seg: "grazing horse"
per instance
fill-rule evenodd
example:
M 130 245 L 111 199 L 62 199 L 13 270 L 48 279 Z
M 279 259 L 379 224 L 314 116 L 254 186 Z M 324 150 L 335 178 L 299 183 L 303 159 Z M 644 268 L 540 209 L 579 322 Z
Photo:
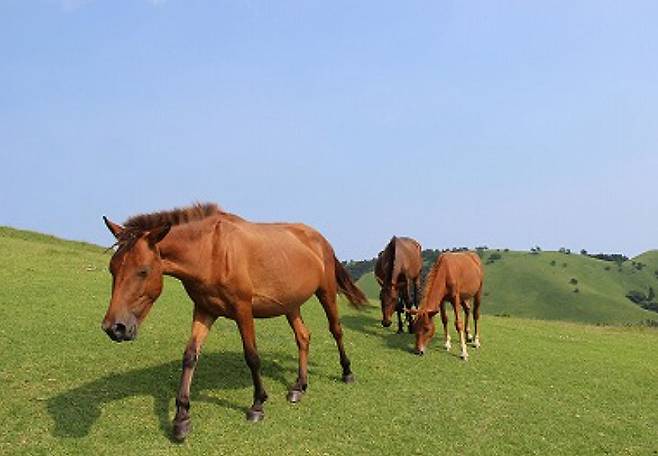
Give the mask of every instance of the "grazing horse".
M 368 300 L 351 280 L 328 241 L 314 229 L 302 224 L 276 223 L 252 223 L 224 211 L 212 203 L 169 211 L 133 216 L 122 227 L 104 217 L 105 224 L 116 238 L 116 251 L 110 261 L 110 268 L 113 278 L 111 301 L 101 327 L 113 341 L 134 340 L 139 326 L 162 291 L 164 274 L 180 279 L 194 305 L 191 337 L 184 352 L 180 385 L 176 400 L 176 413 L 173 423 L 175 439 L 183 440 L 190 431 L 190 386 L 201 348 L 215 320 L 220 316 L 235 320 L 242 339 L 245 359 L 251 373 L 254 386 L 254 400 L 246 415 L 250 422 L 260 421 L 264 416 L 263 405 L 268 396 L 261 380 L 260 361 L 256 346 L 254 318 L 267 318 L 285 315 L 294 333 L 299 352 L 299 367 L 297 381 L 289 388 L 288 401 L 298 402 L 307 388 L 307 363 L 310 335 L 302 320 L 299 307 L 315 293 L 326 314 L 330 330 L 338 347 L 343 381 L 350 384 L 354 379 L 344 347 L 336 300 L 337 291 L 342 292 L 355 307 L 363 306 Z
M 422 267 L 421 246 L 416 240 L 406 237 L 399 237 L 393 236 L 383 251 L 379 253 L 375 268 L 375 276 L 381 288 L 380 295 L 382 314 L 382 325 L 387 328 L 392 324 L 391 319 L 394 309 L 397 313 L 398 321 L 398 334 L 403 332 L 402 314 L 406 308 L 418 307 L 417 297 L 420 284 L 420 275 Z M 411 316 L 407 313 L 408 332 L 412 333 Z
M 468 319 L 471 309 L 470 301 L 473 302 L 472 310 L 475 329 L 475 336 L 473 343 L 476 348 L 480 347 L 479 332 L 479 316 L 484 274 L 482 265 L 479 256 L 471 251 L 463 253 L 445 253 L 439 256 L 428 274 L 420 307 L 409 312 L 415 314 L 414 327 L 416 334 L 416 343 L 415 352 L 420 355 L 424 354 L 426 346 L 435 333 L 435 326 L 432 318 L 440 311 L 444 330 L 444 347 L 450 351 L 451 344 L 447 326 L 448 320 L 444 301 L 449 301 L 452 305 L 455 315 L 455 326 L 460 338 L 461 358 L 467 360 L 466 340 L 470 341 L 471 337 L 468 331 Z M 466 336 L 464 332 L 464 325 L 461 318 L 461 310 L 463 306 L 466 319 Z

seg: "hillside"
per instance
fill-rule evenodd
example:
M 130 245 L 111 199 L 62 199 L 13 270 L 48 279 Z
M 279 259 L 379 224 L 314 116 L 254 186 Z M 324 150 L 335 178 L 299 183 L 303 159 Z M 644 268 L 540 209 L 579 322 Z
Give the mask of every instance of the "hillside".
M 338 356 L 320 305 L 313 299 L 302 308 L 304 319 L 312 334 L 309 363 L 310 389 L 300 404 L 293 406 L 285 401 L 286 390 L 297 374 L 297 349 L 286 318 L 257 321 L 256 328 L 265 385 L 270 396 L 264 422 L 253 426 L 243 420 L 253 392 L 235 323 L 221 318 L 215 325 L 202 354 L 191 391 L 193 430 L 183 446 L 170 442 L 175 393 L 180 376 L 180 358 L 189 335 L 192 305 L 178 282 L 166 279 L 165 290 L 133 343 L 113 344 L 98 327 L 108 303 L 111 279 L 106 267 L 110 256 L 102 248 L 4 228 L 0 232 L 0 383 L 0 454 L 105 454 L 109 451 L 128 454 L 253 454 L 267 449 L 267 454 L 519 454 L 650 454 L 656 450 L 655 425 L 658 420 L 658 399 L 653 390 L 658 370 L 658 331 L 652 329 L 604 327 L 483 315 L 481 350 L 472 350 L 469 363 L 459 361 L 456 350 L 446 354 L 435 339 L 424 358 L 411 355 L 412 336 L 380 327 L 377 306 L 360 313 L 340 303 L 347 350 L 358 382 L 350 386 L 339 382 Z M 492 283 L 492 298 L 507 296 Z M 505 258 L 489 269 L 503 271 Z M 530 269 L 543 267 L 541 260 Z M 562 272 L 554 281 L 562 283 Z
M 511 251 L 507 252 L 489 250 L 482 253 L 485 270 L 485 292 L 482 311 L 489 314 L 552 320 L 564 320 L 597 324 L 613 324 L 636 323 L 645 320 L 658 320 L 658 313 L 646 310 L 630 301 L 626 296 L 632 289 L 648 294 L 650 286 L 658 291 L 658 251 L 648 252 L 620 265 L 582 255 L 553 252 L 542 252 L 538 254 Z M 379 288 L 371 272 L 359 278 L 359 284 L 372 300 L 378 298 Z M 501 258 L 494 261 L 487 261 L 493 255 Z M 638 264 L 646 264 L 638 269 Z

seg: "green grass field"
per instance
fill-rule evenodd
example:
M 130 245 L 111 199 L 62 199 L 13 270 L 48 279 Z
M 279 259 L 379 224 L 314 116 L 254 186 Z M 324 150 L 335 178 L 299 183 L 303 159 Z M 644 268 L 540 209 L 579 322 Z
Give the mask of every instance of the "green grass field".
M 562 320 L 594 324 L 615 324 L 636 323 L 649 319 L 658 320 L 658 313 L 645 310 L 630 301 L 625 295 L 631 290 L 640 290 L 647 294 L 649 285 L 658 290 L 658 278 L 654 272 L 658 269 L 658 252 L 648 252 L 624 263 L 619 267 L 614 263 L 576 254 L 568 255 L 556 252 L 543 252 L 537 256 L 526 252 L 497 252 L 489 251 L 485 253 L 484 262 L 493 253 L 498 253 L 503 257 L 492 264 L 485 264 L 485 282 L 482 312 L 493 315 L 507 315 L 515 317 L 549 320 Z M 358 283 L 371 299 L 378 299 L 379 288 L 372 274 L 364 274 Z M 641 271 L 635 268 L 632 261 L 647 264 Z M 577 284 L 570 283 L 573 278 Z
M 0 232 L 0 385 L 0 454 L 151 454 L 174 453 L 223 454 L 550 454 L 658 454 L 655 426 L 658 421 L 658 396 L 655 392 L 658 375 L 658 331 L 640 327 L 608 327 L 484 315 L 482 319 L 482 347 L 466 364 L 458 359 L 456 349 L 446 354 L 435 340 L 424 358 L 411 355 L 412 338 L 381 327 L 377 307 L 361 313 L 341 304 L 346 344 L 358 382 L 352 385 L 341 384 L 337 353 L 320 306 L 312 300 L 303 307 L 304 317 L 312 333 L 309 392 L 300 404 L 292 406 L 285 401 L 286 388 L 296 377 L 297 349 L 285 318 L 257 321 L 257 336 L 269 396 L 265 421 L 255 425 L 245 422 L 244 413 L 251 400 L 252 388 L 234 323 L 218 320 L 203 352 L 192 389 L 193 431 L 183 445 L 171 443 L 170 435 L 181 356 L 190 331 L 191 304 L 178 282 L 167 279 L 164 292 L 133 343 L 113 344 L 99 328 L 108 303 L 110 284 L 107 255 L 98 247 L 2 228 Z M 494 308 L 504 295 L 504 282 L 491 278 L 491 297 L 482 305 Z M 505 259 L 489 268 L 493 277 L 496 267 L 503 268 Z M 581 297 L 589 297 L 584 276 Z

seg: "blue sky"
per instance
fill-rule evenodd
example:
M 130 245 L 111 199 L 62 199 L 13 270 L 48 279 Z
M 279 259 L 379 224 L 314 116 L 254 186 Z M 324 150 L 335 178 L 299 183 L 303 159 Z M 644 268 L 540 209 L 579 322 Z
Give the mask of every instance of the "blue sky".
M 217 201 L 227 210 L 257 221 L 302 221 L 319 229 L 333 244 L 342 259 L 373 257 L 393 234 L 411 235 L 430 248 L 483 245 L 527 249 L 537 244 L 546 249 L 568 248 L 636 254 L 658 246 L 656 182 L 658 159 L 658 2 L 555 1 L 295 2 L 144 0 L 0 0 L 0 223 L 108 245 L 112 241 L 100 218 L 104 214 L 120 222 L 132 214 L 204 201 Z

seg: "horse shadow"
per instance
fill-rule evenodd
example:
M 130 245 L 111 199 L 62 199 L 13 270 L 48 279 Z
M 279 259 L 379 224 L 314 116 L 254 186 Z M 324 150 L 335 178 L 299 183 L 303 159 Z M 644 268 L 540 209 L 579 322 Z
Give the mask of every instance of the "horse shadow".
M 397 328 L 396 320 L 390 328 L 383 328 L 381 324 L 380 315 L 374 315 L 371 313 L 361 312 L 363 313 L 352 315 L 346 315 L 341 317 L 341 323 L 350 330 L 357 331 L 369 336 L 380 338 L 387 347 L 396 350 L 404 351 L 406 353 L 413 353 L 413 340 L 414 335 L 406 332 L 399 334 L 392 328 Z
M 180 360 L 173 360 L 156 366 L 115 374 L 111 374 L 51 397 L 47 403 L 47 409 L 55 423 L 52 433 L 54 437 L 66 437 L 81 438 L 88 435 L 94 423 L 100 418 L 104 404 L 114 401 L 137 396 L 153 396 L 153 413 L 158 418 L 160 430 L 166 437 L 171 439 L 171 426 L 170 406 L 177 392 L 182 368 Z M 251 376 L 246 366 L 242 352 L 223 352 L 221 353 L 204 353 L 195 371 L 190 399 L 192 403 L 200 401 L 239 411 L 246 411 L 250 404 L 238 404 L 229 400 L 219 398 L 209 393 L 228 389 L 240 389 L 252 386 Z M 283 353 L 270 353 L 262 362 L 261 375 L 287 387 L 293 382 L 297 371 L 297 358 Z M 309 369 L 313 365 L 309 361 Z M 217 375 L 220 371 L 225 375 Z

